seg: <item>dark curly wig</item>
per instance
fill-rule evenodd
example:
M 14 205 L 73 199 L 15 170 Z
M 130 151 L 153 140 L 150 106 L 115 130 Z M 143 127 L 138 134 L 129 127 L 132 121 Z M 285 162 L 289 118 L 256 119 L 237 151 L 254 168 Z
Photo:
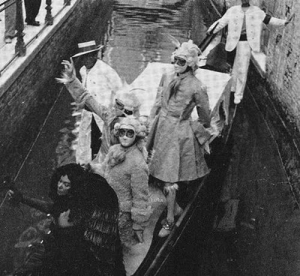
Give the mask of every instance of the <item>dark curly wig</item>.
M 71 187 L 68 194 L 71 197 L 77 194 L 84 181 L 84 169 L 78 164 L 72 163 L 57 168 L 54 172 L 51 179 L 49 197 L 54 201 L 59 197 L 57 194 L 57 189 L 58 183 L 61 177 L 67 175 L 71 183 Z

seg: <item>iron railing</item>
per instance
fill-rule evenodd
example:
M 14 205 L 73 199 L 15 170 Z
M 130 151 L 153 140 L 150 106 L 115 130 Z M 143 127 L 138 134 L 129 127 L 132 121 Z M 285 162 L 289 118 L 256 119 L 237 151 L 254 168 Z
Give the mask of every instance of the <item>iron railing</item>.
M 54 20 L 57 15 L 60 14 L 63 9 L 67 6 L 71 5 L 71 0 L 63 0 L 63 5 L 61 9 L 53 17 L 52 12 L 52 0 L 46 0 L 46 6 L 45 8 L 47 12 L 46 13 L 44 24 L 39 30 L 37 34 L 25 44 L 24 39 L 24 27 L 23 4 L 23 0 L 6 0 L 0 3 L 0 13 L 5 11 L 5 10 L 13 5 L 16 5 L 16 16 L 15 20 L 16 24 L 15 26 L 16 34 L 15 36 L 17 39 L 15 46 L 15 51 L 11 58 L 5 65 L 0 68 L 0 77 L 4 71 L 19 57 L 26 56 L 26 49 L 31 43 L 37 39 L 40 35 L 48 26 L 53 25 Z

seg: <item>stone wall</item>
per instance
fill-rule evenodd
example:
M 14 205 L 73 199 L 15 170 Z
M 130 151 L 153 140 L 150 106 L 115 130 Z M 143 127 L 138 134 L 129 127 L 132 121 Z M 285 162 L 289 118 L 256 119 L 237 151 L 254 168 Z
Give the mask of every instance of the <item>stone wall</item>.
M 262 50 L 267 56 L 266 73 L 266 78 L 263 80 L 252 66 L 249 72 L 248 83 L 249 88 L 259 107 L 278 146 L 284 167 L 287 173 L 293 193 L 299 205 L 300 202 L 300 187 L 299 183 L 300 175 L 300 119 L 299 115 L 300 109 L 300 71 L 299 66 L 300 58 L 300 20 L 298 15 L 300 12 L 300 2 L 296 0 L 252 0 L 252 4 L 258 5 L 269 14 L 278 18 L 288 18 L 292 13 L 296 15 L 292 23 L 285 27 L 277 28 L 270 26 L 263 27 Z M 210 0 L 219 5 L 225 3 L 227 8 L 233 5 L 239 4 L 241 0 L 226 0 L 225 2 L 220 0 Z
M 54 77 L 58 77 L 62 68 L 60 62 L 64 59 L 69 58 L 70 53 L 74 53 L 74 47 L 78 46 L 75 40 L 84 24 L 86 24 L 90 15 L 95 12 L 100 5 L 102 5 L 102 17 L 104 17 L 108 3 L 112 4 L 112 0 L 78 0 L 72 12 L 67 18 L 63 18 L 63 21 L 55 32 L 50 33 L 40 44 L 38 48 L 35 52 L 33 58 L 21 72 L 15 72 L 19 74 L 12 82 L 9 87 L 5 87 L 0 100 L 0 119 L 1 123 L 0 142 L 0 168 L 2 175 L 7 174 L 14 175 L 28 151 L 57 96 L 62 87 L 55 84 Z M 26 54 L 32 54 L 29 47 Z
M 263 50 L 267 56 L 267 70 L 265 78 L 262 77 L 253 63 L 250 66 L 245 96 L 238 108 L 233 127 L 234 138 L 233 161 L 229 170 L 228 193 L 233 198 L 240 198 L 239 211 L 237 218 L 237 229 L 238 237 L 236 243 L 238 268 L 240 271 L 227 275 L 299 275 L 299 266 L 298 257 L 300 253 L 299 237 L 300 229 L 299 219 L 300 187 L 300 171 L 299 112 L 300 104 L 298 92 L 300 88 L 299 61 L 300 46 L 299 31 L 300 23 L 298 17 L 300 10 L 300 2 L 296 0 L 266 0 L 257 2 L 272 15 L 283 19 L 290 14 L 296 13 L 295 20 L 285 28 L 278 29 L 266 26 L 264 37 L 264 45 Z M 226 5 L 230 6 L 238 1 L 228 1 Z M 220 0 L 213 0 L 217 2 L 225 2 Z

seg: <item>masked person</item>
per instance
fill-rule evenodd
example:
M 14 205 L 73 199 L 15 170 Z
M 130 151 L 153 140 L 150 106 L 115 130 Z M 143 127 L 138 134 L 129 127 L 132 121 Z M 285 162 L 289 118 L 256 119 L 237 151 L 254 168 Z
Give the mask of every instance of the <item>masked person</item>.
M 143 232 L 152 212 L 149 200 L 148 175 L 148 167 L 146 163 L 147 154 L 145 149 L 144 140 L 146 133 L 146 127 L 141 124 L 135 117 L 127 117 L 122 119 L 114 125 L 114 131 L 119 140 L 119 144 L 111 146 L 103 164 L 104 168 L 104 175 L 108 183 L 114 190 L 118 196 L 120 209 L 119 222 L 119 228 L 121 241 L 125 250 L 138 242 L 143 242 Z
M 103 46 L 98 46 L 95 41 L 89 41 L 78 44 L 78 53 L 72 56 L 72 58 L 75 62 L 83 65 L 79 71 L 81 78 L 82 84 L 97 101 L 106 107 L 111 108 L 112 97 L 122 86 L 122 82 L 116 71 L 100 59 L 99 55 Z M 98 152 L 101 145 L 101 134 L 103 131 L 103 120 L 97 115 L 91 112 L 86 109 L 82 109 L 79 129 L 78 144 L 78 149 L 76 152 L 76 161 L 83 164 L 88 163 L 93 159 Z
M 97 175 L 86 172 L 79 164 L 67 164 L 56 169 L 51 180 L 49 197 L 52 201 L 48 202 L 26 196 L 15 190 L 8 191 L 10 199 L 15 202 L 20 202 L 43 212 L 52 215 L 53 221 L 50 226 L 50 232 L 44 238 L 45 254 L 40 258 L 41 266 L 39 260 L 27 260 L 23 266 L 17 269 L 14 276 L 27 276 L 32 275 L 47 276 L 92 275 L 96 276 L 101 275 L 109 275 L 113 276 L 124 275 L 124 268 L 121 254 L 120 253 L 120 243 L 118 231 L 118 214 L 119 210 L 117 197 L 114 191 L 107 183 L 105 179 Z M 36 268 L 30 264 L 37 262 Z M 38 257 L 33 254 L 33 258 Z
M 236 49 L 236 55 L 234 61 L 232 73 L 233 77 L 232 90 L 234 93 L 234 103 L 239 104 L 242 100 L 247 79 L 248 69 L 251 55 L 251 51 L 260 52 L 261 42 L 261 32 L 263 23 L 267 25 L 278 26 L 285 26 L 291 21 L 292 17 L 288 20 L 278 19 L 267 14 L 258 7 L 250 4 L 248 0 L 241 0 L 242 4 L 234 6 L 228 9 L 222 18 L 218 20 L 209 28 L 207 32 L 210 33 L 217 23 L 218 24 L 212 33 L 217 33 L 226 26 L 228 26 L 227 38 L 225 48 L 226 51 L 230 52 Z
M 191 181 L 201 178 L 209 172 L 207 165 L 204 158 L 204 150 L 202 146 L 204 142 L 210 135 L 203 126 L 210 127 L 210 113 L 208 97 L 206 87 L 194 76 L 194 71 L 197 67 L 198 57 L 200 53 L 199 49 L 191 40 L 183 43 L 173 54 L 175 72 L 170 74 L 163 74 L 161 81 L 160 86 L 155 105 L 151 111 L 151 116 L 154 120 L 147 139 L 147 149 L 152 155 L 149 167 L 150 175 L 159 181 L 164 186 L 163 190 L 166 196 L 167 202 L 167 217 L 159 234 L 160 237 L 168 236 L 174 223 L 174 216 L 179 215 L 182 210 L 176 202 L 176 191 L 182 182 Z M 199 119 L 196 124 L 192 124 L 191 114 L 195 106 L 197 108 Z M 203 135 L 204 139 L 200 142 L 196 138 L 194 131 L 201 133 L 199 137 Z
M 118 122 L 120 118 L 130 115 L 137 117 L 139 117 L 139 109 L 140 103 L 136 95 L 129 90 L 128 88 L 123 86 L 116 94 L 115 99 L 111 108 L 104 105 L 96 100 L 94 96 L 88 91 L 76 77 L 73 64 L 68 61 L 63 61 L 62 63 L 65 67 L 63 77 L 57 79 L 59 82 L 64 83 L 71 95 L 79 106 L 86 107 L 92 112 L 100 117 L 104 122 L 100 149 L 96 157 L 92 162 L 96 167 L 99 163 L 103 162 L 110 146 L 119 143 L 113 132 L 114 128 L 114 124 Z

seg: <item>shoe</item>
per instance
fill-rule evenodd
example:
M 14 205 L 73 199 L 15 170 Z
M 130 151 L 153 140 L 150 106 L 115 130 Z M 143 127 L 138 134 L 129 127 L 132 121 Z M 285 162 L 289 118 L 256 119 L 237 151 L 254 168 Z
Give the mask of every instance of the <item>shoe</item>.
M 241 100 L 240 98 L 234 98 L 234 104 L 238 104 L 242 101 Z
M 30 21 L 26 23 L 28 24 L 27 25 L 37 26 L 41 26 L 40 25 L 39 21 Z
M 12 43 L 12 39 L 10 37 L 6 37 L 8 38 L 5 38 L 5 43 L 7 44 L 11 44 Z
M 170 233 L 174 225 L 174 223 L 170 224 L 169 224 L 166 219 L 162 226 L 162 228 L 159 233 L 158 236 L 162 238 L 167 237 Z

